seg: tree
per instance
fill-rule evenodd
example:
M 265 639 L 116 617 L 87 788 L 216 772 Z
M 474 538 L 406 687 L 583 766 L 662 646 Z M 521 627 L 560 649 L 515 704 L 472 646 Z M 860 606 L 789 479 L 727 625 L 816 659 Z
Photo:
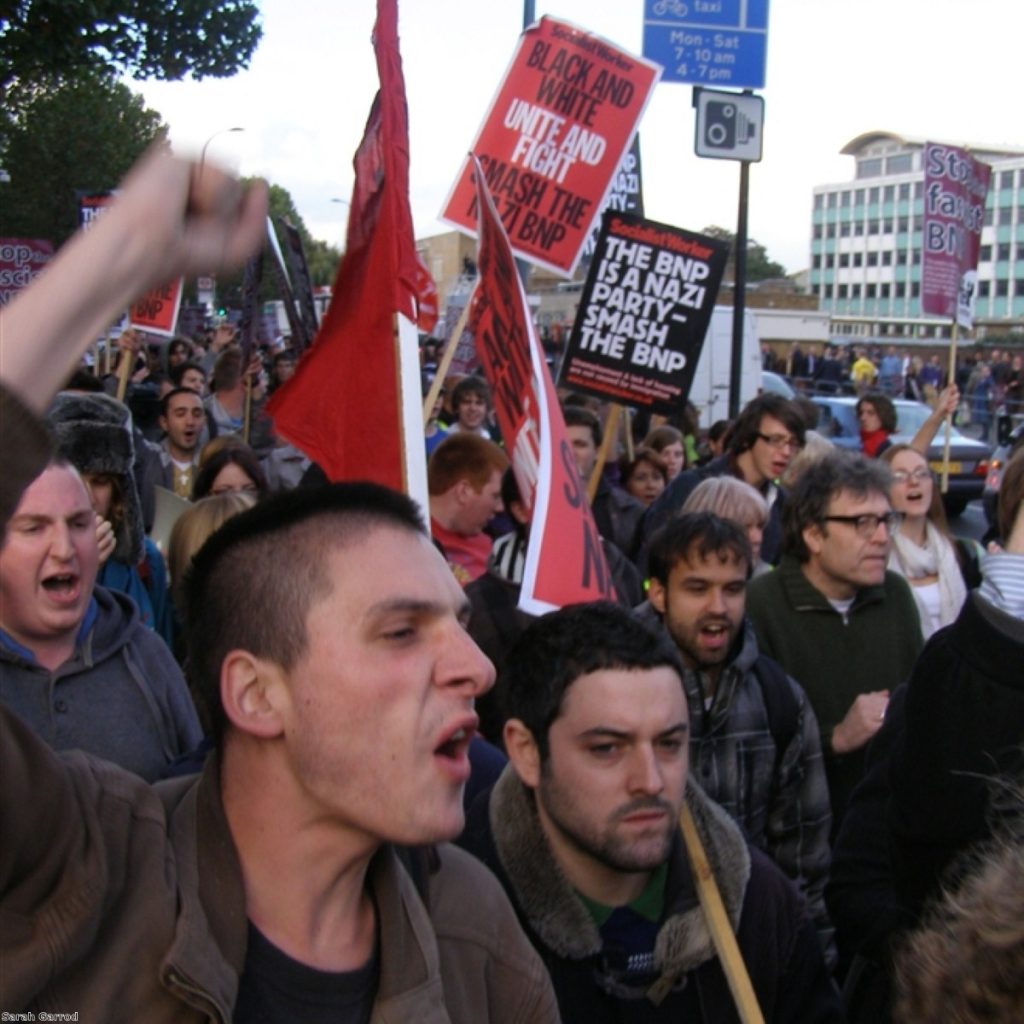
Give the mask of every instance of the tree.
M 12 85 L 78 76 L 84 70 L 106 69 L 139 79 L 177 80 L 186 77 L 229 77 L 248 65 L 262 34 L 256 0 L 51 0 L 8 0 L 0 25 L 0 90 L 6 94 Z
M 289 191 L 280 185 L 270 184 L 269 189 L 269 213 L 275 222 L 286 220 L 296 227 L 301 238 L 311 281 L 314 286 L 332 284 L 340 257 L 340 251 L 324 241 L 313 239 L 296 208 Z M 231 274 L 222 275 L 218 280 L 218 298 L 223 305 L 237 308 L 241 306 L 243 271 L 239 270 Z M 263 302 L 281 297 L 276 277 L 270 262 L 273 258 L 268 251 L 265 263 L 260 295 Z
M 746 267 L 747 281 L 760 281 L 787 276 L 784 266 L 768 258 L 766 247 L 749 237 L 747 243 Z M 719 226 L 705 227 L 703 233 L 711 237 L 727 242 L 730 246 L 730 254 L 726 272 L 726 279 L 734 279 L 735 271 L 735 233 Z
M 43 238 L 60 246 L 79 225 L 75 189 L 103 190 L 115 187 L 144 150 L 167 130 L 158 113 L 145 107 L 141 97 L 108 74 L 89 72 L 48 90 L 40 88 L 9 130 L 4 161 L 10 180 L 0 185 L 0 235 Z

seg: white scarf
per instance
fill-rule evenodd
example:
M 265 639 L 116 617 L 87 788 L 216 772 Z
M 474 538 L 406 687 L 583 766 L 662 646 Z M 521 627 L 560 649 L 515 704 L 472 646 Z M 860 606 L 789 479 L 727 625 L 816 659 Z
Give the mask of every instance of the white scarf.
M 900 533 L 895 534 L 889 560 L 889 569 L 906 577 L 910 581 L 937 574 L 939 591 L 939 624 L 941 628 L 952 623 L 959 613 L 967 596 L 967 590 L 955 551 L 951 543 L 930 521 L 926 521 L 925 547 L 920 547 L 906 536 Z M 926 624 L 928 613 L 918 592 L 920 588 L 910 585 L 918 606 L 923 628 Z M 925 639 L 929 635 L 925 627 Z

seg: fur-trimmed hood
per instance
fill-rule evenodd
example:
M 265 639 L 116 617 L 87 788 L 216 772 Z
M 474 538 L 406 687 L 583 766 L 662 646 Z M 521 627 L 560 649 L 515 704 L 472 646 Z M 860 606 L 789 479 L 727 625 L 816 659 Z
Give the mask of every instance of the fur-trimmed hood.
M 560 957 L 579 960 L 599 954 L 602 947 L 602 939 L 592 917 L 556 863 L 541 827 L 532 794 L 508 765 L 491 793 L 489 822 L 497 853 L 523 915 L 542 943 Z M 678 832 L 670 856 L 666 895 L 666 917 L 656 940 L 655 963 L 669 984 L 717 955 L 697 897 L 681 836 Z M 750 855 L 739 828 L 722 809 L 708 799 L 694 782 L 687 782 L 686 798 L 734 929 L 738 926 L 750 872 Z
M 142 512 L 133 469 L 134 453 L 131 415 L 126 405 L 109 395 L 98 393 L 61 392 L 56 397 L 49 411 L 47 418 L 56 436 L 59 455 L 68 461 L 82 474 L 109 474 L 118 478 L 123 508 L 123 521 L 115 525 L 116 543 L 112 558 L 129 565 L 134 565 L 142 558 L 144 529 Z

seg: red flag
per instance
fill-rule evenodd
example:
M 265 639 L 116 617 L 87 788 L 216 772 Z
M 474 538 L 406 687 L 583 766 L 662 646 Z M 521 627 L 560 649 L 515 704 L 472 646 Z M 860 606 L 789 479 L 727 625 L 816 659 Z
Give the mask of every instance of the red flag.
M 416 253 L 409 201 L 409 155 L 406 98 L 398 41 L 396 0 L 378 0 L 373 42 L 380 82 L 354 162 L 355 172 L 345 250 L 334 284 L 332 299 L 313 345 L 299 362 L 295 375 L 267 403 L 278 432 L 320 465 L 330 480 L 366 479 L 402 490 L 406 485 L 402 423 L 403 411 L 395 313 L 417 321 L 416 298 L 424 268 Z M 422 454 L 422 446 L 416 438 L 412 449 Z M 416 388 L 415 405 L 422 401 Z
M 468 328 L 476 339 L 478 355 L 493 392 L 497 418 L 524 503 L 533 511 L 519 607 L 534 615 L 573 603 L 613 598 L 615 593 L 598 532 L 568 438 L 561 409 L 515 263 L 512 249 L 477 160 L 473 157 L 479 213 L 479 281 L 474 296 Z

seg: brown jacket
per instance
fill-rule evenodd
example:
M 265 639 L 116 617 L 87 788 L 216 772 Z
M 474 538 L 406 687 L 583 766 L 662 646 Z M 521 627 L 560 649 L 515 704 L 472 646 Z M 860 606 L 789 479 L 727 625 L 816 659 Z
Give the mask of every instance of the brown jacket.
M 56 756 L 12 713 L 0 707 L 0 812 L 5 840 L 0 846 L 0 1004 L 9 1011 L 79 1012 L 79 1021 L 230 1022 L 245 956 L 247 921 L 241 872 L 220 799 L 217 758 L 211 758 L 202 776 L 155 790 L 130 773 L 82 754 Z M 501 887 L 485 867 L 460 850 L 444 845 L 426 882 L 425 902 L 394 852 L 385 846 L 371 864 L 368 877 L 378 912 L 381 965 L 373 1024 L 418 1024 L 558 1021 L 558 1015 L 547 971 L 521 932 Z

